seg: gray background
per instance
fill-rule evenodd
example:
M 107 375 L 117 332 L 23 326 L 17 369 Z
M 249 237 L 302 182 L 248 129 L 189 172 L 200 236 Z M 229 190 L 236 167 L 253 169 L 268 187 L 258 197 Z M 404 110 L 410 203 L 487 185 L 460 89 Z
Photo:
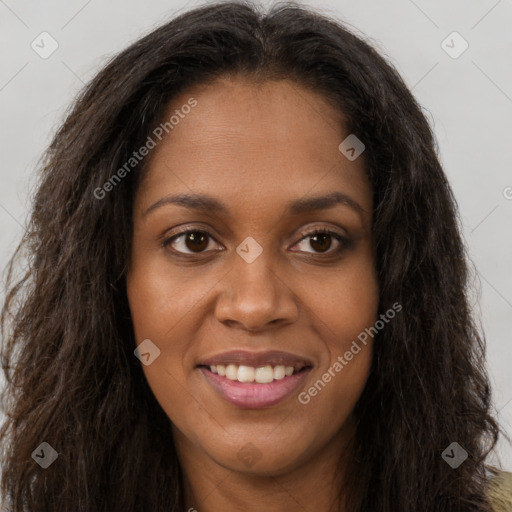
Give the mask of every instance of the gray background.
M 512 0 L 395 0 L 383 2 L 378 0 L 323 0 L 302 2 L 343 20 L 369 39 L 398 69 L 424 109 L 435 131 L 442 161 L 460 207 L 469 253 L 478 270 L 482 293 L 477 307 L 488 341 L 488 362 L 499 418 L 510 435 L 512 431 L 512 232 L 512 167 L 511 163 L 512 101 Z M 34 171 L 38 160 L 74 96 L 110 57 L 169 18 L 203 2 L 176 0 L 146 2 L 130 0 L 59 0 L 35 2 L 24 0 L 0 0 L 0 45 L 2 52 L 0 71 L 1 146 L 0 189 L 0 270 L 4 267 L 23 231 L 35 182 Z M 50 33 L 60 46 L 49 58 L 43 60 L 30 46 L 43 31 Z M 440 44 L 455 30 L 469 43 L 468 49 L 457 58 L 449 56 Z M 504 466 L 512 471 L 512 446 L 503 439 L 497 451 Z M 463 42 L 450 36 L 445 44 L 452 46 L 451 52 L 459 52 Z M 0 300 L 5 293 L 2 282 Z

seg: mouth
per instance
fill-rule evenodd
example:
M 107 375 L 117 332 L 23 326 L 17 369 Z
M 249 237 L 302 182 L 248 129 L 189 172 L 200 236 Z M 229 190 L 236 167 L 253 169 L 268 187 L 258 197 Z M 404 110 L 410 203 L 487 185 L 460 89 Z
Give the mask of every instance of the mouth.
M 196 366 L 202 373 L 206 380 L 219 395 L 226 401 L 238 407 L 250 409 L 268 407 L 275 405 L 289 397 L 300 387 L 312 367 L 311 361 L 287 353 L 279 352 L 252 353 L 237 351 L 219 355 Z

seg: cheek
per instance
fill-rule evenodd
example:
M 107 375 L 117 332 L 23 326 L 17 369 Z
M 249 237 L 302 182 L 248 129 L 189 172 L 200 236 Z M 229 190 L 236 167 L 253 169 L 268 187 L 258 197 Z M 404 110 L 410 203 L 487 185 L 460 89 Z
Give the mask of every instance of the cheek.
M 208 293 L 220 279 L 206 273 L 190 273 L 185 278 L 182 270 L 174 269 L 168 264 L 162 263 L 161 258 L 140 257 L 133 260 L 134 264 L 127 279 L 127 292 L 134 333 L 137 345 L 148 338 L 159 350 L 158 356 L 148 365 L 141 364 L 144 374 L 155 397 L 170 419 L 174 422 L 187 413 L 193 418 L 200 415 L 194 409 L 197 402 L 189 391 L 192 363 L 190 354 L 195 345 L 190 341 L 200 338 L 201 322 L 204 304 Z
M 334 424 L 340 424 L 351 412 L 364 387 L 370 371 L 373 349 L 373 338 L 367 334 L 367 329 L 375 324 L 378 312 L 378 288 L 375 276 L 371 270 L 363 273 L 349 274 L 336 280 L 335 284 L 325 287 L 322 294 L 312 294 L 310 306 L 316 317 L 317 334 L 324 344 L 324 354 L 322 367 L 316 372 L 315 379 L 308 384 L 299 397 L 299 402 L 311 411 L 313 416 L 322 417 L 330 417 Z
M 324 279 L 315 292 L 308 295 L 307 306 L 313 313 L 317 339 L 322 340 L 324 356 L 321 367 L 315 372 L 315 376 L 302 391 L 298 398 L 300 403 L 310 412 L 311 417 L 328 418 L 333 426 L 339 426 L 348 417 L 359 397 L 366 383 L 371 366 L 373 349 L 373 338 L 367 334 L 367 329 L 374 325 L 378 317 L 378 283 L 369 251 L 368 256 L 354 260 L 342 270 L 333 274 L 332 279 Z
M 183 331 L 181 319 L 186 315 L 186 301 L 181 300 L 176 301 L 175 291 L 169 289 L 165 281 L 155 279 L 149 274 L 144 274 L 139 280 L 137 275 L 133 275 L 128 288 L 129 303 L 132 317 L 134 334 L 138 345 L 144 340 L 148 339 L 158 347 L 157 357 L 147 365 L 141 363 L 143 372 L 154 397 L 169 419 L 174 423 L 179 422 L 179 418 L 186 414 L 195 415 L 190 412 L 195 403 L 187 392 L 186 375 L 183 363 L 187 349 L 185 341 L 190 338 L 190 334 Z M 173 339 L 172 343 L 166 342 L 165 339 Z
M 181 337 L 175 334 L 182 324 L 188 322 L 188 318 L 199 309 L 208 291 L 212 289 L 219 279 L 214 275 L 200 272 L 184 274 L 183 270 L 172 266 L 161 257 L 147 257 L 143 255 L 135 260 L 127 280 L 127 293 L 135 335 L 138 343 L 146 338 L 154 338 L 155 343 L 162 343 L 171 338 L 179 343 L 174 347 L 178 349 Z
M 373 325 L 377 318 L 378 311 L 379 293 L 376 274 L 374 268 L 372 259 L 369 251 L 363 251 L 356 257 L 347 259 L 346 265 L 319 280 L 311 280 L 303 278 L 304 287 L 301 292 L 308 309 L 314 313 L 314 324 L 319 329 L 318 338 L 325 341 L 332 360 L 342 354 L 350 348 L 352 342 L 368 327 Z

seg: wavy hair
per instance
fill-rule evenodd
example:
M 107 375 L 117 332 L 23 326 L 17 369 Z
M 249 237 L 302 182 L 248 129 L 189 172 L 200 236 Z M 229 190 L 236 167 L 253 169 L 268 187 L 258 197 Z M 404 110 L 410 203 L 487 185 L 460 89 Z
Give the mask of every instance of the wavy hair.
M 423 111 L 391 63 L 346 24 L 294 3 L 279 3 L 266 11 L 249 1 L 212 3 L 178 15 L 113 57 L 79 94 L 40 162 L 38 184 L 27 229 L 6 270 L 7 294 L 1 317 L 3 343 L 1 358 L 7 384 L 1 398 L 6 419 L 0 431 L 2 468 L 1 496 L 11 512 L 179 511 L 184 509 L 182 477 L 172 438 L 171 423 L 153 395 L 133 351 L 136 345 L 128 306 L 125 281 L 132 240 L 132 207 L 134 194 L 147 166 L 144 161 L 101 201 L 96 193 L 146 140 L 174 96 L 194 85 L 210 83 L 223 75 L 242 76 L 258 81 L 286 79 L 323 95 L 347 120 L 343 128 L 365 142 L 364 162 L 374 194 L 373 236 L 375 241 L 380 313 L 399 302 L 404 310 L 376 336 L 371 372 L 355 410 L 354 466 L 341 488 L 350 511 L 395 512 L 487 511 L 488 455 L 495 445 L 501 430 L 493 416 L 489 382 L 485 367 L 485 340 L 470 308 L 472 275 L 461 233 L 457 205 L 438 158 L 438 145 Z M 42 442 L 48 442 L 58 453 L 57 461 L 45 470 L 35 463 L 31 455 Z M 467 460 L 454 471 L 440 455 L 455 440 L 469 453 Z M 16 277 L 16 263 L 24 258 L 23 272 Z

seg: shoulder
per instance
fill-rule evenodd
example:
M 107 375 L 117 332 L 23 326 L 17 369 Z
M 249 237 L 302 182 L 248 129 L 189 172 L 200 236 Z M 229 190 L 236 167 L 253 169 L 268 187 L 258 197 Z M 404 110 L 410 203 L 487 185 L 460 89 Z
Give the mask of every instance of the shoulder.
M 493 512 L 512 512 L 512 473 L 504 471 L 496 471 L 490 480 L 488 490 L 488 495 L 493 508 Z

